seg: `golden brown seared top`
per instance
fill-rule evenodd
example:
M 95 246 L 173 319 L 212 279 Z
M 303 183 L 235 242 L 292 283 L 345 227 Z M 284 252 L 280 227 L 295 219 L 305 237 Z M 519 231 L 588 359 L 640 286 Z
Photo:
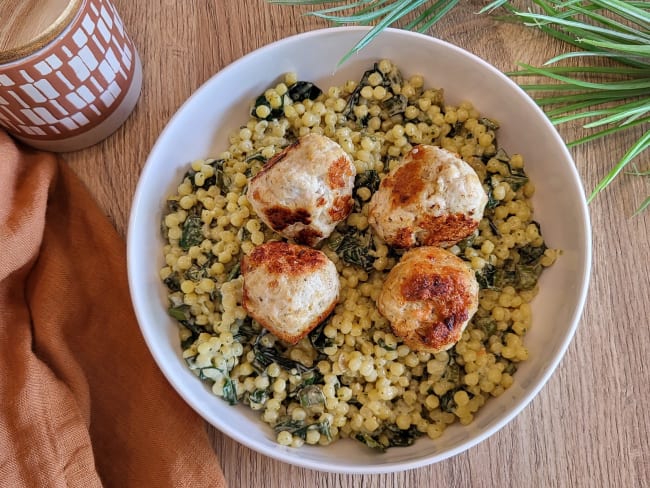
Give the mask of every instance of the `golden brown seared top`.
M 473 169 L 455 154 L 435 146 L 419 145 L 403 158 L 402 162 L 383 179 L 378 190 L 372 197 L 369 208 L 369 221 L 379 236 L 392 246 L 400 248 L 408 248 L 421 245 L 448 247 L 472 234 L 479 225 L 487 200 L 487 196 L 478 177 Z
M 348 216 L 353 206 L 352 192 L 356 170 L 352 160 L 338 144 L 325 136 L 317 134 L 308 134 L 286 148 L 266 163 L 263 169 L 249 182 L 248 197 L 256 213 L 265 224 L 285 237 L 300 243 L 312 246 L 331 234 L 336 224 Z
M 316 271 L 326 264 L 329 260 L 325 254 L 315 249 L 304 246 L 295 245 L 280 241 L 272 241 L 254 248 L 250 255 L 244 256 L 241 267 L 242 273 L 246 273 L 249 269 L 264 266 L 271 273 L 282 273 L 295 276 Z
M 291 344 L 295 344 L 326 318 L 336 306 L 340 287 L 339 277 L 334 263 L 322 252 L 306 246 L 281 242 L 269 242 L 256 247 L 250 254 L 242 259 L 241 268 L 243 279 L 243 290 L 242 307 L 264 327 L 279 338 Z
M 379 311 L 388 319 L 395 334 L 403 338 L 404 342 L 413 349 L 435 353 L 450 348 L 459 340 L 464 329 L 477 309 L 479 287 L 474 274 L 466 263 L 448 251 L 435 247 L 422 247 L 408 251 L 389 273 L 377 301 Z

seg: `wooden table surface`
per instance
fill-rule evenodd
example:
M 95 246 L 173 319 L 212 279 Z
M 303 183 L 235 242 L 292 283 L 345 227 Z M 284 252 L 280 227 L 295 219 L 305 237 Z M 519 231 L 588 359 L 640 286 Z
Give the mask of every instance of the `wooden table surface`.
M 632 218 L 633 212 L 649 192 L 648 179 L 624 175 L 590 205 L 593 229 L 594 261 L 588 301 L 577 334 L 555 374 L 531 404 L 511 423 L 484 442 L 462 454 L 435 465 L 400 473 L 366 476 L 328 474 L 290 466 L 258 454 L 211 429 L 214 447 L 231 487 L 296 488 L 327 487 L 490 487 L 494 486 L 623 487 L 650 486 L 650 326 L 650 268 L 648 261 L 649 212 Z M 187 97 L 213 74 L 248 52 L 286 36 L 327 26 L 323 21 L 301 15 L 302 9 L 269 5 L 263 0 L 149 0 L 145 2 L 113 0 L 140 51 L 144 69 L 143 93 L 134 114 L 116 134 L 92 148 L 63 156 L 84 181 L 120 233 L 125 236 L 132 197 L 148 152 L 166 123 Z M 537 64 L 562 51 L 562 46 L 534 30 L 498 22 L 477 12 L 485 1 L 463 1 L 430 33 L 473 52 L 504 71 L 513 69 L 517 60 Z M 573 150 L 573 154 L 586 189 L 591 189 L 642 132 L 638 130 Z M 577 127 L 561 127 L 560 132 L 567 140 L 579 133 Z M 648 153 L 640 159 L 638 167 L 648 169 Z

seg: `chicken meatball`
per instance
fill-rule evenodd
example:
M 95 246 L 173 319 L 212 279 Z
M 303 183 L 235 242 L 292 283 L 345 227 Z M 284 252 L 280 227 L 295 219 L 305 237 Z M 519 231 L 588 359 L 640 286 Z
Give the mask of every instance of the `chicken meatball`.
M 353 204 L 352 193 L 356 171 L 353 161 L 339 145 L 327 137 L 316 134 L 310 134 L 303 137 L 267 162 L 260 172 L 249 182 L 248 197 L 254 210 L 265 224 L 285 237 L 299 243 L 312 246 L 330 235 L 337 223 L 349 216 Z
M 295 344 L 326 318 L 337 304 L 340 286 L 338 274 L 335 265 L 324 253 L 306 246 L 281 242 L 273 241 L 258 246 L 247 256 L 242 259 L 241 268 L 243 279 L 243 294 L 242 307 L 258 322 L 277 337 L 291 344 Z
M 441 248 L 428 246 L 413 249 L 406 252 L 396 266 L 389 272 L 377 301 L 378 311 L 389 320 L 392 330 L 413 350 L 435 353 L 449 349 L 459 340 L 463 331 L 477 309 L 479 286 L 474 274 L 465 262 L 448 251 Z
M 379 188 L 370 201 L 368 220 L 379 236 L 392 246 L 399 248 L 408 248 L 419 245 L 449 247 L 472 234 L 478 226 L 488 199 L 478 176 L 471 166 L 450 151 L 434 146 L 420 145 L 413 148 L 404 158 L 400 165 L 391 171 L 382 181 Z

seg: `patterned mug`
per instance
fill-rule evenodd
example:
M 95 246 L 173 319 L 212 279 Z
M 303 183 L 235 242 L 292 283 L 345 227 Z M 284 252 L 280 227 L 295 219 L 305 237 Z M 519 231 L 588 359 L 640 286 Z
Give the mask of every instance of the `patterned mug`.
M 16 138 L 35 148 L 61 152 L 77 150 L 97 143 L 116 131 L 132 112 L 139 97 L 142 81 L 142 67 L 137 51 L 113 5 L 107 0 L 13 0 L 14 5 L 2 11 L 3 23 L 0 27 L 0 125 Z

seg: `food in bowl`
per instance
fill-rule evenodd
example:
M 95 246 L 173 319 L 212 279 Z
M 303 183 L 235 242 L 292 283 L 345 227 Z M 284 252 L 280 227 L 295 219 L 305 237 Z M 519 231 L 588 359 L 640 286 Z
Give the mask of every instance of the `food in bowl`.
M 350 157 L 338 144 L 327 137 L 316 133 L 311 133 L 300 138 L 281 151 L 265 164 L 264 168 L 251 179 L 246 193 L 252 208 L 266 226 L 277 232 L 283 237 L 312 246 L 329 236 L 337 224 L 348 216 L 352 208 L 352 193 L 356 169 Z
M 242 293 L 242 306 L 251 317 L 277 337 L 293 346 L 330 315 L 338 301 L 340 285 L 336 266 L 324 253 L 306 246 L 293 244 L 281 241 L 272 241 L 256 247 L 251 253 L 242 257 L 241 272 L 243 280 Z
M 306 444 L 328 444 L 340 438 L 354 438 L 377 450 L 412 444 L 418 436 L 440 437 L 451 423 L 469 424 L 488 398 L 499 396 L 512 385 L 517 365 L 529 356 L 522 339 L 531 323 L 531 303 L 541 271 L 554 262 L 557 252 L 546 247 L 539 225 L 533 220 L 530 200 L 535 188 L 524 171 L 524 158 L 516 153 L 510 156 L 497 143 L 498 123 L 481 115 L 469 101 L 453 107 L 445 102 L 442 89 L 426 87 L 421 75 L 405 79 L 391 62 L 383 59 L 364 73 L 360 80 L 328 88 L 324 93 L 291 73 L 257 99 L 250 120 L 230 137 L 230 147 L 215 158 L 194 161 L 167 205 L 163 221 L 165 265 L 159 274 L 169 289 L 170 314 L 179 320 L 183 357 L 198 377 L 210 383 L 213 392 L 231 403 L 243 403 L 260 412 L 260 418 L 274 429 L 278 443 L 296 447 Z M 474 233 L 447 249 L 470 266 L 480 287 L 478 309 L 454 347 L 440 352 L 414 351 L 397 336 L 376 306 L 387 277 L 404 252 L 387 244 L 369 224 L 369 205 L 381 182 L 418 145 L 432 145 L 457 154 L 476 172 L 487 196 L 485 213 Z M 335 264 L 340 280 L 340 301 L 329 317 L 293 346 L 270 334 L 246 313 L 239 264 L 241 256 L 252 254 L 257 246 L 281 238 L 256 215 L 246 188 L 265 163 L 297 139 L 315 133 L 331 138 L 353 159 L 356 171 L 352 211 L 318 247 Z M 300 93 L 296 100 L 287 94 Z
M 461 259 L 450 252 L 438 247 L 427 246 L 412 249 L 404 254 L 387 275 L 380 294 L 377 299 L 377 307 L 381 314 L 388 319 L 392 330 L 408 346 L 414 351 L 421 351 L 434 354 L 450 349 L 459 341 L 462 333 L 478 308 L 479 286 L 473 270 Z
M 393 170 L 384 178 L 370 201 L 368 219 L 375 232 L 388 244 L 394 247 L 403 248 L 419 245 L 450 247 L 473 233 L 478 227 L 488 198 L 482 184 L 473 168 L 452 152 L 439 147 L 421 144 L 413 148 Z

